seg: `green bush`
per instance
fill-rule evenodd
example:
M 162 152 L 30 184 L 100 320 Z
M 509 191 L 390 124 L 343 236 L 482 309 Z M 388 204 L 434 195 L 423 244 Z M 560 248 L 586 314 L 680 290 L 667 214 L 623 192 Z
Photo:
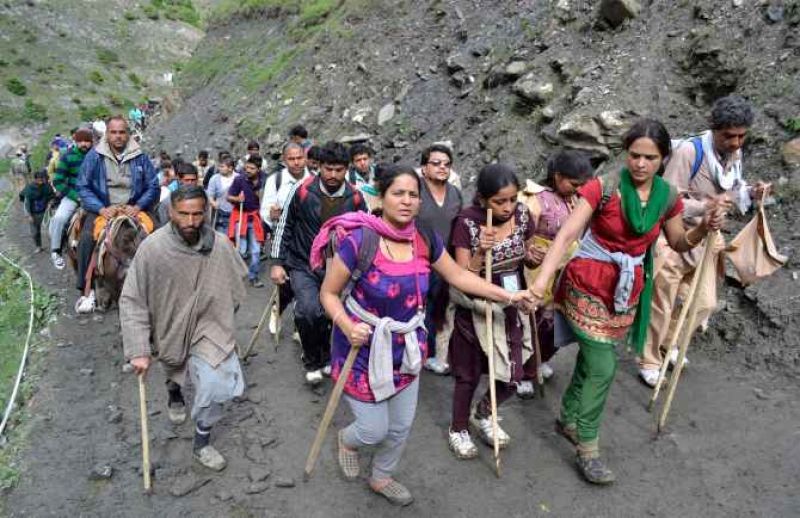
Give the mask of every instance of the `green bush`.
M 96 105 L 92 106 L 80 106 L 79 111 L 80 116 L 82 120 L 89 121 L 99 119 L 104 119 L 111 116 L 111 111 L 106 106 L 102 105 Z
M 150 4 L 146 4 L 141 7 L 143 12 L 146 17 L 152 20 L 159 20 L 160 16 L 158 8 Z
M 37 103 L 30 99 L 26 99 L 24 105 L 23 114 L 26 119 L 37 122 L 44 122 L 48 120 L 46 109 L 43 105 Z
M 5 85 L 9 92 L 15 95 L 20 96 L 25 96 L 27 93 L 27 88 L 23 82 L 19 78 L 13 77 L 5 80 Z
M 133 73 L 132 71 L 128 73 L 128 78 L 135 87 L 140 88 L 142 85 L 142 81 L 140 77 L 134 72 Z
M 114 64 L 119 62 L 119 57 L 117 53 L 109 49 L 99 49 L 97 52 L 97 58 L 100 63 L 104 65 L 109 65 Z
M 138 17 L 135 12 L 130 11 L 126 11 L 123 16 L 126 20 L 130 21 L 134 21 L 138 19 Z
M 800 115 L 799 117 L 795 117 L 787 119 L 784 123 L 784 127 L 789 131 L 793 133 L 800 133 Z
M 97 70 L 94 70 L 90 72 L 88 76 L 89 80 L 96 84 L 101 84 L 105 82 L 105 79 L 101 72 Z

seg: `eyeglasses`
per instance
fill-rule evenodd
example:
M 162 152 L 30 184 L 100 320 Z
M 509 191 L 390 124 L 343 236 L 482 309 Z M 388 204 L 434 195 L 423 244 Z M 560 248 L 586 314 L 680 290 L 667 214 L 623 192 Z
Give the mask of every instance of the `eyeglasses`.
M 448 169 L 451 167 L 451 163 L 440 160 L 430 160 L 426 163 L 434 167 L 445 167 L 443 168 Z

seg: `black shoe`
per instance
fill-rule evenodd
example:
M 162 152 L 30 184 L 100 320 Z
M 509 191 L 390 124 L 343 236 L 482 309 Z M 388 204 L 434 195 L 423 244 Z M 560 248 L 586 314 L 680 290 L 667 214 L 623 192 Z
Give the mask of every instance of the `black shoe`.
M 257 279 L 251 279 L 250 282 L 251 286 L 255 288 L 262 288 L 265 286 L 263 282 L 259 280 L 261 279 L 255 278 Z
M 589 483 L 600 485 L 607 485 L 615 482 L 615 477 L 613 473 L 599 457 L 585 457 L 578 454 L 576 457 L 576 463 L 578 470 Z

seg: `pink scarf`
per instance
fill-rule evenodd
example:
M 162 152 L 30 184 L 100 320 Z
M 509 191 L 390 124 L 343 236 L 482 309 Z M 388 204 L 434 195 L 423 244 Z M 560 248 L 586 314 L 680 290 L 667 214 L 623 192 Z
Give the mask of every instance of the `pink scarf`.
M 416 232 L 416 227 L 413 221 L 401 229 L 396 228 L 381 218 L 361 211 L 347 213 L 330 219 L 321 227 L 313 242 L 310 255 L 310 266 L 315 270 L 323 266 L 324 262 L 324 250 L 328 243 L 331 232 L 336 232 L 337 242 L 341 242 L 354 229 L 368 227 L 381 236 L 396 241 L 402 241 L 411 242 Z

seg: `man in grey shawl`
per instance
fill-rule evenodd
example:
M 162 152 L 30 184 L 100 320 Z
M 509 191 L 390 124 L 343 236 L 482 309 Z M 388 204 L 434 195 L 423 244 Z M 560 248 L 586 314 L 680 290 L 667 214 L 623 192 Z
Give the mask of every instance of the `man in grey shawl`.
M 187 416 L 181 389 L 188 374 L 195 391 L 191 415 L 195 425 L 193 458 L 204 466 L 219 472 L 226 466 L 225 458 L 209 443 L 211 428 L 222 416 L 222 404 L 243 393 L 244 381 L 239 359 L 235 352 L 235 332 L 234 313 L 246 295 L 244 282 L 248 269 L 224 235 L 215 232 L 207 225 L 205 219 L 207 200 L 205 192 L 200 186 L 180 186 L 171 196 L 170 223 L 157 230 L 143 242 L 130 266 L 119 302 L 124 351 L 125 357 L 137 373 L 147 372 L 152 356 L 157 356 L 166 373 L 169 417 L 174 424 L 181 424 Z

